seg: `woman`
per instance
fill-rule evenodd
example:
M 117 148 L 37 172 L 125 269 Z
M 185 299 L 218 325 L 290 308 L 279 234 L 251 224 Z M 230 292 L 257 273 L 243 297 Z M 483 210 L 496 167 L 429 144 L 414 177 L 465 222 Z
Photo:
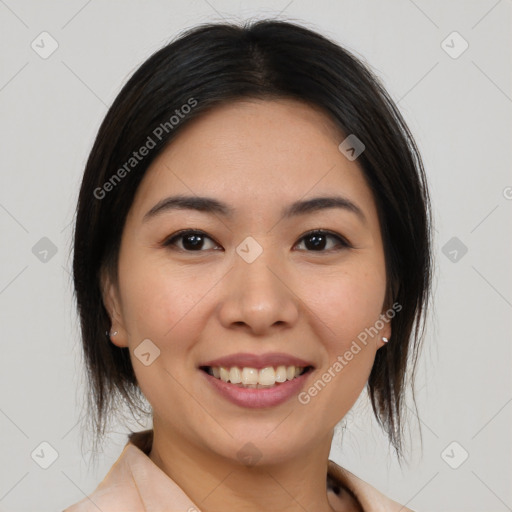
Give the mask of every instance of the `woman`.
M 408 370 L 414 372 L 430 290 L 431 242 L 429 197 L 420 156 L 399 111 L 372 73 L 350 53 L 313 31 L 282 21 L 261 21 L 244 26 L 209 24 L 192 29 L 148 59 L 124 86 L 102 124 L 86 166 L 77 209 L 74 252 L 74 278 L 86 362 L 90 379 L 90 406 L 97 436 L 103 435 L 106 415 L 120 399 L 134 407 L 148 399 L 154 428 L 131 435 L 121 455 L 96 491 L 66 512 L 93 511 L 193 510 L 358 511 L 409 511 L 328 458 L 334 429 L 367 386 L 378 423 L 385 429 L 400 461 L 402 454 L 403 398 Z

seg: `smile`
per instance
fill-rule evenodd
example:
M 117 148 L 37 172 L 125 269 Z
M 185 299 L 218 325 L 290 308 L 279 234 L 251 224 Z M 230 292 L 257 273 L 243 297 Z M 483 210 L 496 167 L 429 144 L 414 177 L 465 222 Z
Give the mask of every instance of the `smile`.
M 249 367 L 240 368 L 236 366 L 230 368 L 222 367 L 200 367 L 210 375 L 225 382 L 229 382 L 243 387 L 254 388 L 271 387 L 279 383 L 283 383 L 298 377 L 310 369 L 311 367 L 288 366 L 280 365 L 275 368 L 271 366 L 260 369 Z
M 200 370 L 208 385 L 216 392 L 229 401 L 241 407 L 256 408 L 274 407 L 283 403 L 299 393 L 304 386 L 306 381 L 314 370 L 312 366 L 303 367 L 289 366 L 267 367 L 259 370 L 249 367 L 240 368 L 236 367 L 231 368 L 202 366 Z

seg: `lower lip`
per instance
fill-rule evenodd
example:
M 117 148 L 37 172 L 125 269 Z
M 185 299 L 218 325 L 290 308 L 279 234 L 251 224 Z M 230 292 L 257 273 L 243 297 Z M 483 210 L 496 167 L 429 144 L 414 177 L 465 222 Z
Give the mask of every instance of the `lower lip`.
M 313 371 L 311 370 L 300 376 L 288 381 L 281 383 L 269 388 L 245 388 L 223 381 L 212 376 L 202 370 L 199 370 L 213 387 L 217 391 L 224 397 L 238 406 L 252 408 L 265 408 L 280 405 L 299 393 L 305 382 Z

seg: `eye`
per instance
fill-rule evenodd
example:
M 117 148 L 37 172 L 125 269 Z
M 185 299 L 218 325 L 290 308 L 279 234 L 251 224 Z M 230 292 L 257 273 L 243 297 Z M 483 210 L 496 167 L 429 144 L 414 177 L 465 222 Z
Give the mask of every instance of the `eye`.
M 200 230 L 189 230 L 180 231 L 174 234 L 163 242 L 162 246 L 176 248 L 183 251 L 190 252 L 201 252 L 205 250 L 211 249 L 219 246 L 213 239 Z M 314 230 L 301 237 L 300 242 L 305 241 L 306 250 L 317 252 L 327 252 L 333 250 L 339 250 L 351 247 L 349 243 L 342 237 L 334 233 L 324 230 Z M 214 243 L 212 247 L 204 249 L 205 240 L 209 240 Z M 327 247 L 329 239 L 337 241 L 334 247 Z M 182 242 L 180 248 L 177 242 Z
M 339 250 L 345 248 L 351 247 L 349 243 L 342 237 L 338 235 L 328 231 L 324 230 L 315 230 L 310 232 L 303 236 L 300 240 L 304 240 L 306 245 L 307 249 L 312 250 L 316 252 L 327 252 L 331 250 Z M 334 247 L 334 249 L 332 247 L 326 249 L 327 241 L 329 238 L 337 241 L 338 248 Z
M 189 252 L 200 252 L 204 248 L 204 244 L 206 239 L 213 241 L 212 239 L 203 232 L 198 230 L 183 230 L 174 234 L 163 242 L 163 246 L 168 247 L 173 246 L 181 250 Z M 176 242 L 179 240 L 183 240 L 182 247 L 177 247 Z M 216 243 L 213 246 L 218 247 Z

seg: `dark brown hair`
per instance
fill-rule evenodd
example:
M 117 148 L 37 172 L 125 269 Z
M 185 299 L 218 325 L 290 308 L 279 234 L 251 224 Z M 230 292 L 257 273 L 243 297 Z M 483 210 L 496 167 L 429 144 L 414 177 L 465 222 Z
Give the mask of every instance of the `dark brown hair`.
M 354 134 L 366 147 L 357 160 L 375 197 L 382 232 L 387 272 L 387 304 L 400 303 L 402 310 L 391 320 L 392 334 L 391 341 L 377 352 L 367 386 L 375 416 L 386 432 L 400 460 L 402 451 L 404 400 L 408 368 L 414 374 L 420 345 L 423 337 L 431 284 L 431 224 L 429 195 L 421 157 L 407 126 L 393 101 L 370 69 L 357 58 L 334 42 L 310 29 L 285 21 L 265 20 L 244 24 L 207 24 L 190 29 L 146 60 L 136 71 L 119 93 L 101 125 L 86 165 L 77 206 L 74 236 L 74 282 L 89 388 L 87 395 L 89 414 L 97 438 L 104 435 L 105 421 L 121 402 L 137 408 L 144 402 L 131 363 L 128 348 L 118 348 L 104 334 L 110 327 L 110 319 L 102 300 L 100 278 L 104 270 L 117 284 L 117 263 L 123 226 L 138 186 L 155 158 L 190 121 L 218 105 L 244 98 L 267 99 L 290 98 L 321 108 L 346 135 Z M 132 153 L 145 145 L 152 147 L 147 155 L 135 162 Z

